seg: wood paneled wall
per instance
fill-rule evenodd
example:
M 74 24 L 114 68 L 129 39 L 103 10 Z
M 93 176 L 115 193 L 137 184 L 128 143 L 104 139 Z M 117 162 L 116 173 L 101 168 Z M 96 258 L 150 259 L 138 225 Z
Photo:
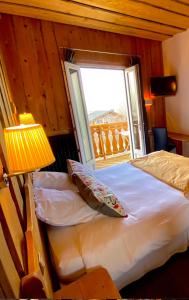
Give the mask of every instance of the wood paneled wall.
M 34 19 L 24 17 L 8 15 L 2 15 L 0 22 L 0 44 L 2 56 L 6 67 L 13 99 L 19 113 L 26 111 L 33 113 L 36 121 L 41 123 L 45 128 L 48 135 L 71 132 L 72 128 L 66 93 L 64 80 L 61 68 L 61 64 L 60 55 L 62 47 L 84 49 L 109 52 L 121 53 L 131 55 L 139 55 L 141 59 L 142 78 L 144 98 L 149 100 L 150 96 L 149 83 L 150 76 L 158 76 L 163 74 L 161 42 L 95 30 Z M 153 104 L 148 113 L 150 125 L 161 126 L 165 126 L 165 116 L 164 99 L 160 97 L 153 100 Z
M 6 66 L 13 98 L 19 113 L 24 111 L 33 113 L 35 119 L 45 127 L 48 134 L 57 133 L 62 130 L 69 131 L 72 127 L 67 102 L 64 83 L 58 49 L 52 23 L 48 22 L 42 22 L 38 20 L 27 18 L 7 15 L 3 15 L 0 21 L 0 40 L 4 61 Z

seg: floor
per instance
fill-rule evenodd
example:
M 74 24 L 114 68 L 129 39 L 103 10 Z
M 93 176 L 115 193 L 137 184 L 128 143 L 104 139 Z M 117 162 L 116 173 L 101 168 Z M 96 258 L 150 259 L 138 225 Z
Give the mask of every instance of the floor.
M 131 159 L 130 153 L 126 153 L 126 154 L 115 156 L 111 156 L 106 159 L 104 159 L 96 160 L 96 169 L 100 169 L 106 167 L 112 166 L 112 165 L 124 162 L 126 162 Z
M 189 299 L 189 249 L 186 252 L 174 255 L 165 265 L 148 273 L 140 279 L 130 284 L 124 288 L 120 292 L 122 298 L 158 298 L 181 299 L 179 298 Z

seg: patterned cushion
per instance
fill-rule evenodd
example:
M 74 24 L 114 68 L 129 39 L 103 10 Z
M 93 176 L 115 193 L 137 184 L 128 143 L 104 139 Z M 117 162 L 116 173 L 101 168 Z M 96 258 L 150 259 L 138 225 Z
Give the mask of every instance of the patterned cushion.
M 72 179 L 73 183 L 75 183 L 75 174 L 79 173 L 83 173 L 92 175 L 92 171 L 88 166 L 84 165 L 81 163 L 80 162 L 68 159 L 67 160 L 67 164 L 68 174 Z
M 86 201 L 89 206 L 103 214 L 114 217 L 126 217 L 127 215 L 124 209 L 120 203 L 119 202 L 117 198 L 110 189 L 110 188 L 105 185 L 96 179 L 95 177 L 81 173 L 77 173 L 76 175 L 75 173 L 75 178 L 76 184 L 82 197 Z

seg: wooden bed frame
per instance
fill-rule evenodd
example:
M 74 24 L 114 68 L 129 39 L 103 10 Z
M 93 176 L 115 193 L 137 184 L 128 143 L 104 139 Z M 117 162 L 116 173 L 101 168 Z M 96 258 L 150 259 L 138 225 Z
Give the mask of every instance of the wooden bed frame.
M 48 261 L 44 247 L 44 242 L 43 237 L 39 223 L 35 215 L 35 204 L 34 204 L 32 188 L 31 177 L 30 175 L 25 175 L 25 190 L 26 212 L 26 220 L 27 218 L 26 226 L 26 230 L 25 234 L 27 251 L 27 258 L 28 274 L 22 278 L 22 289 L 23 297 L 31 297 L 38 298 L 36 297 L 45 298 L 53 298 L 53 293 L 49 268 Z
M 104 268 L 98 268 L 91 271 L 77 280 L 54 293 L 53 291 L 51 275 L 48 258 L 45 249 L 44 239 L 40 224 L 35 215 L 35 206 L 33 198 L 31 175 L 25 175 L 25 182 L 26 208 L 27 222 L 25 236 L 26 237 L 28 274 L 22 278 L 22 297 L 31 298 L 53 298 L 57 299 L 80 298 L 120 298 L 120 294 L 112 281 L 110 276 Z
M 26 212 L 24 220 L 26 221 L 26 229 L 24 233 L 18 219 L 16 209 L 8 187 L 0 188 L 0 242 L 2 250 L 0 253 L 0 298 L 50 298 L 54 299 L 93 298 L 98 298 L 102 299 L 111 298 L 121 298 L 109 275 L 106 270 L 102 268 L 98 268 L 94 270 L 87 270 L 87 274 L 70 284 L 55 292 L 52 286 L 52 273 L 49 264 L 49 257 L 47 257 L 43 230 L 41 222 L 37 220 L 35 213 L 35 205 L 33 197 L 32 183 L 30 175 L 25 175 L 25 196 Z M 26 244 L 27 252 L 27 260 L 23 257 L 22 244 Z M 20 289 L 20 277 L 21 279 L 21 292 Z M 1 287 L 5 287 L 4 291 Z M 8 238 L 10 243 L 7 242 Z

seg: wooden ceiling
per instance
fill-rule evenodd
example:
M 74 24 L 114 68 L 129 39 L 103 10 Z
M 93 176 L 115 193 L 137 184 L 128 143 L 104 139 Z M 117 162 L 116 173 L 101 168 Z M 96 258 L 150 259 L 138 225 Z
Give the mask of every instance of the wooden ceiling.
M 72 0 L 3 0 L 5 1 L 0 0 L 0 12 L 48 20 L 68 24 L 91 28 L 128 35 L 158 40 L 162 41 L 172 36 L 189 28 L 189 0 Z

